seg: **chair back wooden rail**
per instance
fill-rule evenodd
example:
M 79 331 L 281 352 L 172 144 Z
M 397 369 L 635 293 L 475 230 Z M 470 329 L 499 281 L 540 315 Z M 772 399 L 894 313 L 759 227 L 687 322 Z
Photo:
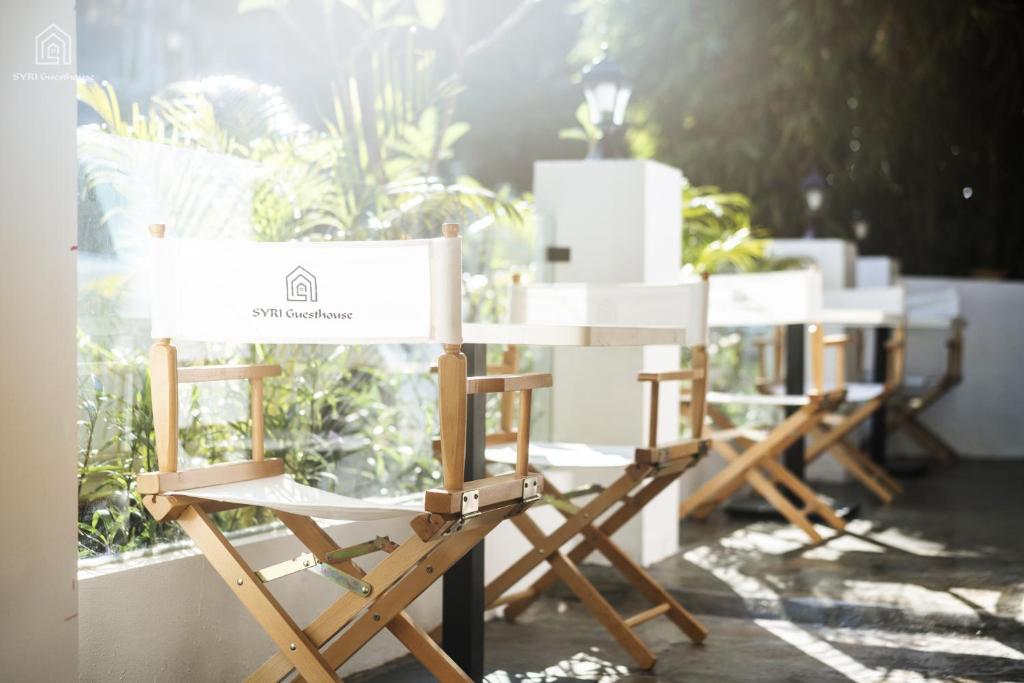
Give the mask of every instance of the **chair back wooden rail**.
M 846 385 L 846 367 L 847 347 L 851 341 L 847 334 L 825 334 L 822 324 L 812 324 L 807 327 L 808 340 L 810 344 L 810 364 L 812 392 L 817 395 L 845 390 Z M 763 391 L 782 383 L 785 377 L 784 359 L 785 340 L 784 327 L 778 326 L 773 328 L 771 338 L 759 337 L 754 342 L 758 355 L 758 374 L 755 384 Z M 826 355 L 829 350 L 833 350 L 835 354 L 835 379 L 833 385 L 826 390 Z M 769 347 L 773 353 L 772 373 L 768 374 L 766 358 Z
M 947 364 L 946 373 L 948 380 L 955 384 L 960 382 L 962 378 L 963 338 L 963 333 L 966 326 L 966 322 L 962 317 L 957 317 L 952 322 L 950 336 L 947 342 Z
M 885 345 L 887 360 L 885 386 L 888 393 L 896 391 L 902 383 L 905 371 L 905 361 L 906 333 L 905 328 L 903 324 L 893 329 L 892 335 Z

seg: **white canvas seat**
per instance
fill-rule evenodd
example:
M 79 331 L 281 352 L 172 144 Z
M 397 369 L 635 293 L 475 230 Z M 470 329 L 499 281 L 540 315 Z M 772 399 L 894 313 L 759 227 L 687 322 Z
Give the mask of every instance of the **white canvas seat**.
M 468 677 L 403 610 L 502 520 L 515 517 L 541 497 L 544 477 L 528 472 L 527 448 L 521 450 L 514 474 L 464 482 L 467 394 L 524 391 L 550 386 L 550 374 L 511 375 L 496 382 L 467 377 L 466 357 L 461 353 L 461 242 L 456 224 L 445 224 L 442 238 L 361 243 L 260 243 L 168 238 L 162 225 L 151 226 L 152 330 L 155 341 L 150 350 L 150 371 L 158 471 L 138 474 L 135 484 L 149 513 L 159 522 L 178 522 L 278 648 L 249 680 L 280 681 L 297 671 L 297 679 L 322 682 L 339 680 L 335 672 L 381 630 L 388 629 L 440 681 L 468 681 Z M 389 501 L 355 499 L 300 484 L 285 474 L 282 459 L 265 457 L 263 383 L 283 373 L 278 365 L 179 366 L 175 338 L 209 342 L 329 344 L 438 344 L 440 451 L 443 486 L 426 491 L 417 499 Z M 251 460 L 184 469 L 179 467 L 178 385 L 215 381 L 246 381 L 250 384 Z M 268 509 L 310 551 L 259 570 L 250 567 L 214 523 L 210 513 L 249 506 Z M 346 591 L 306 628 L 300 628 L 267 588 L 271 581 L 306 570 L 322 576 Z M 411 533 L 399 544 L 383 536 L 342 550 L 313 518 L 365 523 L 396 518 L 408 519 Z M 353 559 L 374 552 L 388 553 L 372 571 L 364 572 Z M 464 504 L 472 493 L 473 509 Z
M 623 468 L 635 463 L 634 448 L 621 446 L 600 446 L 578 443 L 532 442 L 530 449 L 530 463 L 539 469 L 552 468 Z M 488 461 L 500 464 L 515 465 L 516 449 L 511 446 L 497 446 L 486 448 L 486 457 Z
M 777 383 L 761 384 L 762 389 L 769 392 L 762 397 L 766 400 L 760 405 L 806 405 L 814 389 L 813 385 L 806 384 L 805 396 L 786 395 L 784 385 Z M 885 385 L 879 383 L 857 382 L 845 382 L 843 386 L 845 388 L 844 403 L 850 404 L 866 402 L 880 396 L 885 389 Z M 737 397 L 730 401 L 726 400 L 716 401 L 720 403 L 729 402 L 743 403 L 742 398 Z M 709 401 L 712 401 L 712 397 L 717 392 L 709 392 Z M 779 403 L 771 403 L 775 399 Z M 724 395 L 730 398 L 734 395 Z
M 799 395 L 785 394 L 783 389 L 779 391 L 773 391 L 769 393 L 736 393 L 713 391 L 707 392 L 707 400 L 709 404 L 722 405 L 738 404 L 749 405 L 783 407 L 788 406 L 802 406 L 810 404 L 810 397 L 806 395 Z
M 258 479 L 190 489 L 168 491 L 166 495 L 181 495 L 200 499 L 269 508 L 293 514 L 328 519 L 355 521 L 365 521 L 414 516 L 423 512 L 422 494 L 419 499 L 397 504 L 390 504 L 344 496 L 295 482 L 290 476 L 283 474 Z
M 848 383 L 846 402 L 853 410 L 844 411 L 832 410 L 827 419 L 812 432 L 813 442 L 804 453 L 808 463 L 828 452 L 884 503 L 890 502 L 896 494 L 903 491 L 903 486 L 849 438 L 853 431 L 886 405 L 901 387 L 903 379 L 905 330 L 907 298 L 905 289 L 901 284 L 896 286 L 825 290 L 824 319 L 831 323 L 855 327 L 894 327 L 892 337 L 886 343 L 886 378 L 884 383 Z
M 823 539 L 809 518 L 815 514 L 836 530 L 842 530 L 846 524 L 813 490 L 779 463 L 778 458 L 788 446 L 818 425 L 829 407 L 841 400 L 844 392 L 842 384 L 827 392 L 824 387 L 824 352 L 831 342 L 824 337 L 821 328 L 823 289 L 821 273 L 815 269 L 761 273 L 716 275 L 710 279 L 709 326 L 721 328 L 779 328 L 786 325 L 807 325 L 812 353 L 812 382 L 803 395 L 786 394 L 781 383 L 775 384 L 765 376 L 765 345 L 761 346 L 761 375 L 756 392 L 709 391 L 707 395 L 713 449 L 729 463 L 681 504 L 680 516 L 704 517 L 748 484 L 792 523 L 802 529 L 814 543 Z M 720 407 L 727 404 L 784 408 L 788 417 L 765 433 L 754 433 L 733 423 Z M 777 377 L 781 377 L 782 354 L 780 341 L 776 346 L 775 369 Z M 795 504 L 779 488 L 786 490 L 801 503 Z

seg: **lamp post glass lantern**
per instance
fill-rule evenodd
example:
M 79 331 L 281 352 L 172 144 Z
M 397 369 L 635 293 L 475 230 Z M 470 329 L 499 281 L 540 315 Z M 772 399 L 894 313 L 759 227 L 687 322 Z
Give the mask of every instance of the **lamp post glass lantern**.
M 826 180 L 815 169 L 800 180 L 800 188 L 806 202 L 808 222 L 805 237 L 812 238 L 816 236 L 817 226 L 817 218 L 825 204 L 827 184 Z
M 624 133 L 625 112 L 632 92 L 632 82 L 613 59 L 605 53 L 584 68 L 582 76 L 582 83 L 591 123 L 602 132 L 600 138 L 591 145 L 589 158 L 621 158 L 626 156 Z

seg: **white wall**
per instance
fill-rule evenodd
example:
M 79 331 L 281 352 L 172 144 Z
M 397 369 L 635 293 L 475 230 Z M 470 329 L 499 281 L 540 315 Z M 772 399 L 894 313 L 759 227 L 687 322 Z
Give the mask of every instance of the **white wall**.
M 903 279 L 909 290 L 954 286 L 960 297 L 962 314 L 967 321 L 964 345 L 963 382 L 921 415 L 921 419 L 966 457 L 1024 458 L 1024 422 L 1021 418 L 1021 392 L 1024 386 L 1024 283 L 946 278 L 907 277 Z M 908 336 L 908 374 L 941 374 L 945 364 L 944 332 L 912 331 Z M 914 446 L 903 436 L 895 438 L 889 449 L 895 452 L 916 452 Z
M 73 0 L 40 0 L 30 3 L 5 3 L 0 10 L 0 195 L 0 331 L 0 521 L 0 679 L 28 681 L 71 681 L 76 677 L 77 627 L 76 568 L 76 438 L 75 261 L 77 176 L 75 154 L 76 103 L 73 80 L 26 80 L 21 74 L 56 76 L 74 73 L 74 65 L 41 66 L 35 65 L 35 35 L 53 22 L 73 37 L 75 28 Z
M 186 550 L 83 570 L 80 581 L 80 680 L 92 682 L 119 681 L 215 681 L 242 680 L 277 649 L 205 559 L 188 544 Z M 304 573 L 277 580 L 272 586 L 275 595 L 299 623 L 304 625 L 341 595 L 340 589 L 320 577 Z M 280 532 L 236 542 L 245 560 L 258 569 L 296 556 L 305 550 L 291 534 Z M 402 540 L 411 533 L 406 521 L 396 521 L 386 524 L 341 524 L 328 531 L 343 546 L 371 540 L 376 535 L 389 535 L 394 541 Z M 404 648 L 387 632 L 379 636 L 341 670 L 341 674 L 372 667 L 405 654 Z M 440 620 L 440 581 L 419 600 L 411 616 L 428 629 Z M 382 556 L 377 554 L 359 563 L 366 568 L 372 567 Z

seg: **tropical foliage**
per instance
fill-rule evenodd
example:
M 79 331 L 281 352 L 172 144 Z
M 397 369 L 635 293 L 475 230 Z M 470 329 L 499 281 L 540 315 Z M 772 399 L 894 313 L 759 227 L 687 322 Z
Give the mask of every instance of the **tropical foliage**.
M 140 214 L 156 206 L 176 218 L 181 229 L 218 236 L 236 220 L 259 241 L 393 239 L 433 235 L 444 220 L 463 223 L 468 317 L 485 320 L 500 315 L 509 272 L 533 253 L 528 205 L 507 190 L 489 190 L 469 177 L 452 173 L 452 147 L 468 129 L 452 115 L 462 89 L 458 72 L 439 65 L 433 42 L 446 29 L 445 3 L 380 1 L 324 4 L 320 26 L 335 26 L 346 33 L 323 36 L 334 45 L 315 53 L 327 56 L 333 87 L 331 112 L 316 122 L 303 121 L 278 88 L 228 76 L 173 83 L 124 113 L 113 84 L 82 82 L 78 95 L 100 122 L 80 128 L 80 246 L 83 262 L 101 273 L 80 283 L 79 530 L 82 556 L 144 548 L 177 537 L 173 525 L 156 525 L 141 507 L 133 476 L 155 466 L 146 359 L 146 323 L 130 306 L 134 276 L 128 263 L 137 253 Z M 394 347 L 206 347 L 190 350 L 204 362 L 276 362 L 285 367 L 285 378 L 268 384 L 266 395 L 267 453 L 285 460 L 287 472 L 301 481 L 351 495 L 393 495 L 424 488 L 439 477 L 429 446 L 435 430 L 436 389 L 428 371 L 431 351 Z M 242 386 L 192 390 L 183 400 L 180 434 L 186 461 L 196 465 L 244 457 L 249 443 L 246 391 Z M 270 521 L 250 509 L 217 515 L 223 529 L 234 530 Z M 274 12 L 285 3 L 241 2 L 240 12 Z M 280 16 L 287 31 L 299 30 L 282 11 Z
M 1008 201 L 1023 170 L 1021 117 L 1024 110 L 1024 8 L 1019 3 L 976 0 L 948 3 L 893 3 L 882 0 L 766 0 L 747 2 L 585 0 L 586 22 L 578 60 L 591 58 L 603 41 L 636 82 L 630 110 L 634 126 L 650 133 L 656 158 L 684 169 L 697 183 L 712 183 L 742 191 L 753 200 L 755 222 L 773 226 L 779 235 L 799 235 L 805 227 L 804 205 L 798 187 L 800 178 L 817 166 L 831 185 L 823 229 L 828 235 L 852 238 L 849 216 L 859 207 L 872 222 L 864 251 L 899 256 L 905 272 L 927 274 L 969 274 L 977 269 L 1023 277 L 1024 267 L 1015 255 L 1024 252 L 1024 231 L 1005 229 L 1024 220 L 1021 202 Z
M 765 260 L 766 230 L 753 228 L 750 223 L 750 203 L 748 198 L 738 193 L 726 193 L 713 186 L 693 187 L 687 183 L 684 188 L 683 199 L 683 224 L 682 237 L 684 270 L 701 273 L 755 270 Z

